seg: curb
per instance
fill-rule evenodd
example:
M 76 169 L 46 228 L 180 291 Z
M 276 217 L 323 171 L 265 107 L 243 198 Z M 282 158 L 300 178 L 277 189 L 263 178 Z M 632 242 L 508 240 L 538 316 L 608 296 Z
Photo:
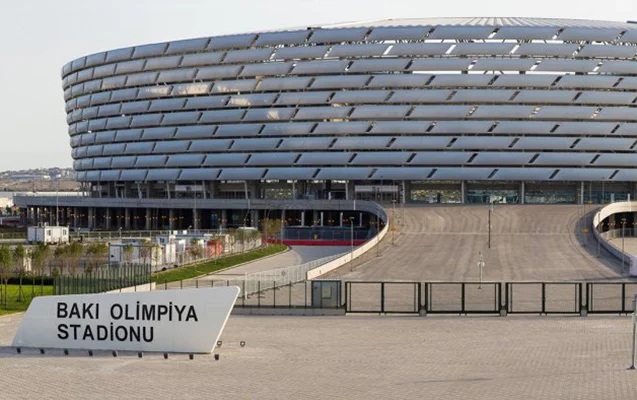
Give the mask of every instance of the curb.
M 196 280 L 200 279 L 199 278 L 212 275 L 239 267 L 245 265 L 249 264 L 253 262 L 262 260 L 266 259 L 283 254 L 292 250 L 291 249 L 288 245 L 286 249 L 286 250 L 279 252 L 266 256 L 249 261 L 238 264 L 222 269 L 202 275 L 195 277 L 189 279 Z

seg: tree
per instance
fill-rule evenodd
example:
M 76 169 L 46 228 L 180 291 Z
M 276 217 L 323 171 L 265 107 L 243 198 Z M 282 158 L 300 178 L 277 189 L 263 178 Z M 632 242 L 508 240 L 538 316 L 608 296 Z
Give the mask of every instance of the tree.
M 92 272 L 93 268 L 101 263 L 107 264 L 108 260 L 109 250 L 109 245 L 105 243 L 101 242 L 92 242 L 86 249 L 86 254 L 89 258 L 89 264 L 87 268 L 87 272 Z
M 0 292 L 0 301 L 4 299 L 5 308 L 7 305 L 7 293 L 8 277 L 11 268 L 13 264 L 13 253 L 11 249 L 8 245 L 4 244 L 0 246 L 0 284 L 2 284 L 4 289 L 2 294 Z
M 188 249 L 189 254 L 190 254 L 193 259 L 198 259 L 202 257 L 203 253 L 202 249 L 197 239 L 194 238 L 190 240 L 190 246 Z
M 24 301 L 24 295 L 22 287 L 23 277 L 25 270 L 25 263 L 27 256 L 26 250 L 22 244 L 18 244 L 13 250 L 12 255 L 13 261 L 16 267 L 19 277 L 18 295 L 16 301 L 20 302 Z
M 41 286 L 40 290 L 42 296 L 43 293 L 43 288 L 44 272 L 47 262 L 50 257 L 51 253 L 51 249 L 49 245 L 43 243 L 39 243 L 32 248 L 30 254 L 32 267 L 41 278 Z M 32 288 L 32 296 L 33 294 L 33 285 Z
M 132 244 L 128 243 L 130 244 L 123 245 L 122 250 L 125 262 L 129 265 L 132 261 L 133 253 L 134 249 Z
M 147 239 L 140 245 L 139 250 L 139 257 L 144 260 L 144 264 L 148 264 L 149 259 L 152 257 L 152 243 Z
M 70 262 L 71 273 L 74 275 L 77 273 L 77 269 L 79 266 L 80 260 L 84 253 L 84 248 L 80 243 L 74 242 L 68 246 L 68 251 L 67 255 Z

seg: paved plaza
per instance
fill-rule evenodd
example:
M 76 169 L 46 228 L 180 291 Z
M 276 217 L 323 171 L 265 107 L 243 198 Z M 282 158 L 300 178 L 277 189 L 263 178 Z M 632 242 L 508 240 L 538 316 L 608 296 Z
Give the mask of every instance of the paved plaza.
M 191 362 L 186 355 L 173 355 L 167 360 L 156 354 L 147 354 L 141 359 L 131 352 L 114 358 L 107 352 L 98 352 L 91 359 L 85 352 L 73 351 L 66 357 L 58 350 L 41 355 L 32 349 L 19 355 L 8 346 L 22 316 L 0 317 L 0 359 L 2 398 L 13 399 L 41 398 L 48 399 L 144 399 L 202 398 L 275 399 L 378 399 L 401 398 L 445 399 L 637 399 L 637 372 L 625 369 L 630 363 L 631 329 L 630 318 L 614 316 L 598 317 L 389 317 L 367 316 L 325 317 L 276 317 L 232 316 L 223 335 L 219 362 L 211 356 L 197 355 Z M 238 343 L 243 340 L 247 343 L 243 349 Z

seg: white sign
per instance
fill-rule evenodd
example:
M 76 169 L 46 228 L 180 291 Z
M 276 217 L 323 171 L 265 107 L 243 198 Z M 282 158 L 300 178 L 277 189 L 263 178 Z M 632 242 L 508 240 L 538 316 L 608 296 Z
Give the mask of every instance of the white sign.
M 156 291 L 146 292 L 36 297 L 25 314 L 12 345 L 18 347 L 142 351 L 198 353 L 212 353 L 240 291 L 235 285 L 228 287 Z

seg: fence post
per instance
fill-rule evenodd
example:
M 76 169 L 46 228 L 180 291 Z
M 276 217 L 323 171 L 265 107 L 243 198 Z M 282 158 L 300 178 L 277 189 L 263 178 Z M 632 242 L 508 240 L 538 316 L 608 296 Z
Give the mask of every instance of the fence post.
M 416 309 L 415 311 L 420 313 L 421 308 L 422 294 L 421 289 L 422 291 L 422 284 L 421 282 L 417 282 L 416 287 L 418 292 L 417 293 L 416 300 L 417 302 Z
M 292 289 L 292 284 L 290 281 L 289 286 L 289 301 L 288 308 L 290 308 L 293 306 L 291 305 L 292 299 L 292 295 L 291 291 Z
M 261 283 L 260 279 L 257 283 L 257 290 L 258 308 L 260 308 L 260 306 L 261 300 L 260 302 L 261 294 Z
M 273 308 L 276 308 L 276 281 L 273 281 L 273 290 L 272 288 L 273 296 Z
M 247 294 L 246 291 L 246 282 L 244 279 L 243 284 L 243 296 L 241 296 L 242 298 L 242 307 L 245 307 L 245 302 Z
M 385 311 L 385 282 L 381 282 L 381 310 L 380 308 L 381 313 L 384 313 Z
M 546 287 L 546 283 L 544 282 L 543 281 L 541 285 L 542 307 L 542 313 L 546 315 L 546 299 L 545 295 L 546 295 L 545 289 Z
M 464 314 L 466 315 L 465 300 L 465 284 L 464 281 L 461 285 L 461 315 Z
M 625 300 L 625 294 L 626 296 L 625 287 L 625 282 L 622 282 L 621 287 L 622 285 L 622 313 L 626 313 Z M 634 310 L 633 311 L 634 313 Z
M 308 283 L 311 283 L 311 281 L 304 281 L 304 308 L 307 308 L 307 287 Z

